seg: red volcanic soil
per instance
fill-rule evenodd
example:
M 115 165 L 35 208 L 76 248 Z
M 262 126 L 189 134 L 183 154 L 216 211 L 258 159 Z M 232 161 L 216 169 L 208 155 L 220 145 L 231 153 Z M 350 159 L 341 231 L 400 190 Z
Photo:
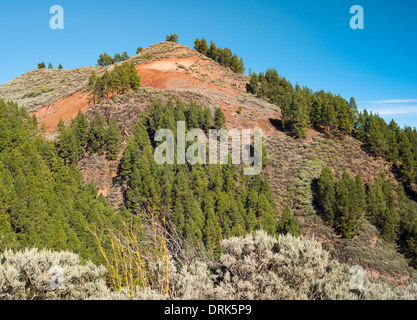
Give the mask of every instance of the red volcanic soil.
M 57 131 L 57 125 L 61 118 L 65 122 L 73 118 L 77 115 L 80 109 L 84 113 L 90 108 L 87 101 L 88 93 L 79 91 L 74 94 L 66 98 L 61 99 L 57 101 L 53 104 L 45 107 L 41 109 L 34 113 L 37 117 L 40 123 L 45 123 L 47 132 L 50 134 L 55 134 Z
M 196 90 L 209 93 L 215 91 L 227 93 L 236 97 L 237 93 L 229 88 L 223 88 L 203 82 L 190 75 L 183 72 L 184 67 L 188 69 L 197 61 L 198 56 L 187 58 L 172 58 L 140 64 L 136 66 L 138 73 L 141 77 L 141 85 L 144 87 L 151 87 L 157 89 L 181 89 Z

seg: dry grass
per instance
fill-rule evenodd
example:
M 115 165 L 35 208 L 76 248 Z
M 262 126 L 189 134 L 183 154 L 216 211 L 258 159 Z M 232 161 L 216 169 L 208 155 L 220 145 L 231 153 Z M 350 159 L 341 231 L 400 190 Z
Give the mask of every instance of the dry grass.
M 66 98 L 76 92 L 85 88 L 89 77 L 93 71 L 100 73 L 104 69 L 100 67 L 86 67 L 72 70 L 44 69 L 38 69 L 31 71 L 4 84 L 0 85 L 0 99 L 17 101 L 20 106 L 25 106 L 28 112 L 36 111 L 45 106 L 49 105 L 62 98 Z M 48 90 L 40 90 L 43 88 L 48 88 Z
M 135 287 L 139 286 L 145 289 L 152 289 L 169 298 L 170 277 L 173 271 L 167 242 L 168 235 L 166 229 L 166 222 L 164 217 L 159 221 L 152 212 L 149 219 L 139 219 L 132 217 L 130 221 L 124 222 L 121 230 L 117 228 L 109 228 L 106 235 L 99 235 L 96 230 L 89 230 L 94 236 L 100 251 L 105 259 L 112 289 L 118 292 L 124 289 L 129 291 L 133 297 L 135 291 Z

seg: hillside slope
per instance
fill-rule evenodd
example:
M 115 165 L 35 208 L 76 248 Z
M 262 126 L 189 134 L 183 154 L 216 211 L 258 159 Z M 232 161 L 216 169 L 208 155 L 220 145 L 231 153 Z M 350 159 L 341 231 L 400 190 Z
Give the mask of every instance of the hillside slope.
M 227 128 L 249 129 L 262 128 L 266 141 L 269 163 L 267 173 L 279 210 L 287 204 L 293 209 L 306 237 L 314 237 L 324 243 L 339 260 L 348 261 L 364 266 L 374 279 L 381 275 L 394 283 L 401 284 L 413 275 L 414 271 L 409 268 L 406 260 L 395 247 L 380 239 L 378 231 L 368 223 L 364 223 L 361 236 L 349 241 L 342 239 L 318 217 L 312 204 L 312 183 L 318 176 L 323 167 L 330 166 L 339 178 L 345 170 L 352 174 L 360 174 L 364 181 L 373 181 L 383 171 L 395 184 L 395 177 L 390 173 L 391 167 L 386 161 L 369 156 L 361 148 L 361 143 L 351 137 L 340 141 L 332 140 L 311 129 L 306 140 L 300 141 L 286 135 L 281 128 L 281 113 L 278 107 L 247 93 L 248 76 L 236 74 L 186 46 L 170 42 L 154 44 L 129 60 L 135 63 L 143 85 L 138 93 L 130 92 L 120 96 L 116 96 L 93 106 L 87 104 L 88 93 L 84 90 L 91 71 L 101 73 L 114 67 L 89 67 L 67 71 L 51 70 L 34 70 L 0 87 L 0 98 L 14 100 L 27 107 L 28 112 L 35 112 L 40 122 L 45 122 L 49 134 L 54 134 L 59 120 L 70 121 L 81 109 L 86 115 L 87 119 L 92 120 L 97 111 L 108 121 L 115 116 L 124 137 L 125 145 L 140 114 L 147 110 L 153 100 L 160 100 L 165 103 L 170 99 L 187 101 L 194 100 L 203 107 L 208 107 L 213 111 L 219 107 L 225 112 Z M 78 165 L 85 182 L 94 182 L 102 194 L 106 196 L 113 207 L 118 207 L 123 197 L 117 173 L 122 150 L 117 161 L 109 162 L 104 157 L 86 156 Z M 43 87 L 53 88 L 53 90 L 31 98 L 23 98 L 24 94 Z

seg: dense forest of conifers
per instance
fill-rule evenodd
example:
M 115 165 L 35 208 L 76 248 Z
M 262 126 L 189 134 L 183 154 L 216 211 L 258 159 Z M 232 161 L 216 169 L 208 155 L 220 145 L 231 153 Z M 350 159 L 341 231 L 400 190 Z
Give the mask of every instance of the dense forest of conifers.
M 7 248 L 18 249 L 36 247 L 57 250 L 69 250 L 77 253 L 85 259 L 89 259 L 97 263 L 102 263 L 102 256 L 99 252 L 89 228 L 97 228 L 98 233 L 104 232 L 106 223 L 120 225 L 120 217 L 112 210 L 104 197 L 98 194 L 94 186 L 83 184 L 81 175 L 74 164 L 66 165 L 53 143 L 46 142 L 38 128 L 36 118 L 32 118 L 27 115 L 24 108 L 20 108 L 14 103 L 0 101 L 0 252 Z
M 392 120 L 389 124 L 377 114 L 370 113 L 366 110 L 358 112 L 354 97 L 348 102 L 339 95 L 335 96 L 331 93 L 322 91 L 314 92 L 306 87 L 302 88 L 297 84 L 295 88 L 284 78 L 279 76 L 276 70 L 268 69 L 265 73 L 251 74 L 250 87 L 253 94 L 279 106 L 282 112 L 282 128 L 296 138 L 302 139 L 306 137 L 307 129 L 313 129 L 326 133 L 331 139 L 341 139 L 348 135 L 352 136 L 363 142 L 363 149 L 372 155 L 383 157 L 392 164 L 392 169 L 401 183 L 394 191 L 390 182 L 381 175 L 375 183 L 364 186 L 359 176 L 352 179 L 346 172 L 340 181 L 335 181 L 333 174 L 329 168 L 324 169 L 319 180 L 315 199 L 319 212 L 327 222 L 346 238 L 351 239 L 357 234 L 362 218 L 366 218 L 380 230 L 382 237 L 388 241 L 400 244 L 414 266 L 417 265 L 417 238 L 416 209 L 411 204 L 403 188 L 413 195 L 417 179 L 416 165 L 417 139 L 417 130 L 409 127 L 401 128 Z
M 201 128 L 207 132 L 210 128 L 224 126 L 224 118 L 221 109 L 217 109 L 214 119 L 211 110 L 202 107 L 191 101 L 187 108 L 180 100 L 175 104 L 170 100 L 165 106 L 160 102 L 154 102 L 147 114 L 143 114 L 141 119 L 134 129 L 133 136 L 129 141 L 121 165 L 121 174 L 127 186 L 126 197 L 126 207 L 137 215 L 143 207 L 154 208 L 158 211 L 163 211 L 170 216 L 178 232 L 190 242 L 196 245 L 203 242 L 206 248 L 216 256 L 220 255 L 220 243 L 224 238 L 243 235 L 254 230 L 262 228 L 271 234 L 291 232 L 296 235 L 300 235 L 300 229 L 295 219 L 288 210 L 281 221 L 267 179 L 260 175 L 247 177 L 243 175 L 242 169 L 231 164 L 227 165 L 157 165 L 152 152 L 157 145 L 150 139 L 158 129 L 169 129 L 176 133 L 176 121 L 185 121 L 188 129 Z
M 377 114 L 368 113 L 366 110 L 359 112 L 354 98 L 350 98 L 349 102 L 340 96 L 322 90 L 315 93 L 307 87 L 301 88 L 298 84 L 294 87 L 284 77 L 280 77 L 275 69 L 269 69 L 264 73 L 252 73 L 250 81 L 250 88 L 252 93 L 281 107 L 283 128 L 297 138 L 302 139 L 306 137 L 307 129 L 312 128 L 325 133 L 332 138 L 340 138 L 347 135 L 351 135 L 364 143 L 364 149 L 371 154 L 383 157 L 393 164 L 393 169 L 399 173 L 401 181 L 407 186 L 417 183 L 417 157 L 417 130 L 409 127 L 401 128 L 393 120 L 388 124 Z
M 389 242 L 396 243 L 400 245 L 413 266 L 417 266 L 417 213 L 416 206 L 411 203 L 407 197 L 402 184 L 394 187 L 384 174 L 380 174 L 374 183 L 363 183 L 361 178 L 358 174 L 353 180 L 346 171 L 340 180 L 336 181 L 333 172 L 326 166 L 322 171 L 318 180 L 314 186 L 315 192 L 315 203 L 324 221 L 347 239 L 351 239 L 357 235 L 364 218 L 377 227 L 381 234 L 382 238 Z
M 236 54 L 233 54 L 230 48 L 220 48 L 215 45 L 212 40 L 209 48 L 207 42 L 203 37 L 201 40 L 197 38 L 194 43 L 194 49 L 198 52 L 206 56 L 219 63 L 223 66 L 231 69 L 234 73 L 244 74 L 245 70 L 243 59 L 238 57 Z
M 115 118 L 107 123 L 98 112 L 90 124 L 81 112 L 71 122 L 67 129 L 62 121 L 58 125 L 59 139 L 55 144 L 45 141 L 35 118 L 28 117 L 24 110 L 13 103 L 0 103 L 1 138 L 0 143 L 0 229 L 2 236 L 0 240 L 0 249 L 32 247 L 68 250 L 79 253 L 83 258 L 102 263 L 102 257 L 97 248 L 91 230 L 105 235 L 107 226 L 119 226 L 131 214 L 138 215 L 151 210 L 169 217 L 178 231 L 189 242 L 197 246 L 202 243 L 215 257 L 219 257 L 221 240 L 228 237 L 243 235 L 250 231 L 262 228 L 271 234 L 280 233 L 301 234 L 299 226 L 288 207 L 280 220 L 267 179 L 261 176 L 247 177 L 242 174 L 242 169 L 232 165 L 156 165 L 152 150 L 157 146 L 150 139 L 159 128 L 169 128 L 175 130 L 177 121 L 186 121 L 188 128 L 219 128 L 224 126 L 225 118 L 220 108 L 214 114 L 191 101 L 188 108 L 179 100 L 175 105 L 171 100 L 167 105 L 157 102 L 153 103 L 148 113 L 142 115 L 124 152 L 120 170 L 126 189 L 124 203 L 118 213 L 112 210 L 103 196 L 98 196 L 94 185 L 85 186 L 75 165 L 88 153 L 104 153 L 109 160 L 115 160 L 120 150 L 121 136 Z

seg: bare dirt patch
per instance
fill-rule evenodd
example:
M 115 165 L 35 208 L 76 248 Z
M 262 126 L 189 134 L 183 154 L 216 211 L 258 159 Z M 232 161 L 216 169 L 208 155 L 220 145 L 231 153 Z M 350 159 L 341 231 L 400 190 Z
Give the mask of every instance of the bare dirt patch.
M 37 117 L 40 123 L 45 123 L 48 134 L 55 134 L 57 131 L 57 126 L 61 118 L 65 122 L 73 118 L 77 115 L 80 109 L 84 113 L 89 109 L 89 105 L 87 101 L 88 93 L 80 91 L 72 95 L 67 98 L 60 99 L 51 105 L 43 108 L 38 111 L 34 113 Z

